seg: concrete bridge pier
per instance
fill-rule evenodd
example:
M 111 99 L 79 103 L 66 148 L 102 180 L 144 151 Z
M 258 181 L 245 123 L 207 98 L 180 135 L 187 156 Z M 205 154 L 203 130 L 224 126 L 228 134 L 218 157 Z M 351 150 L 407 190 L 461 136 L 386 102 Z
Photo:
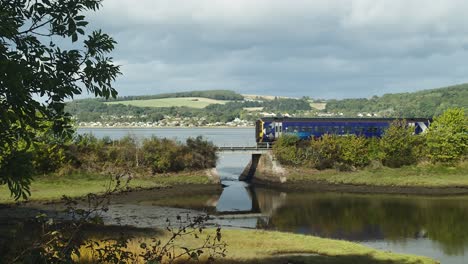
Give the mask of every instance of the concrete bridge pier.
M 287 178 L 285 169 L 273 158 L 271 151 L 267 151 L 262 153 L 252 153 L 252 159 L 241 174 L 239 178 L 242 181 L 262 183 L 281 183 L 286 182 Z

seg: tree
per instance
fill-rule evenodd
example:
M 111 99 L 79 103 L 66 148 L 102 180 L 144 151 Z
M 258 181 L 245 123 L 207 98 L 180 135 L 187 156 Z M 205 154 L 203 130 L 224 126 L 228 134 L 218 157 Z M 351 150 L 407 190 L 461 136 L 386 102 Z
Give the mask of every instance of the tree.
M 429 159 L 433 162 L 453 163 L 460 160 L 468 154 L 468 119 L 462 108 L 453 108 L 445 111 L 442 115 L 435 117 L 433 122 L 429 128 L 427 136 L 428 154 Z
M 111 85 L 120 72 L 119 66 L 113 64 L 112 58 L 105 56 L 113 50 L 116 43 L 110 36 L 98 30 L 86 35 L 85 28 L 88 24 L 83 14 L 88 11 L 96 11 L 101 5 L 102 0 L 1 0 L 0 5 L 0 184 L 7 184 L 15 198 L 28 195 L 31 175 L 27 165 L 29 160 L 27 152 L 37 140 L 36 135 L 38 131 L 49 129 L 45 124 L 52 123 L 50 130 L 61 136 L 71 135 L 70 117 L 64 110 L 65 101 L 71 99 L 85 90 L 99 97 L 107 98 L 116 96 L 117 92 Z M 18 164 L 25 168 L 20 172 L 15 168 Z
M 414 151 L 415 141 L 414 128 L 408 127 L 405 120 L 396 120 L 391 123 L 390 127 L 386 130 L 383 136 L 380 141 L 380 146 L 383 153 L 383 164 L 390 167 L 399 167 L 412 164 L 416 162 L 417 158 Z

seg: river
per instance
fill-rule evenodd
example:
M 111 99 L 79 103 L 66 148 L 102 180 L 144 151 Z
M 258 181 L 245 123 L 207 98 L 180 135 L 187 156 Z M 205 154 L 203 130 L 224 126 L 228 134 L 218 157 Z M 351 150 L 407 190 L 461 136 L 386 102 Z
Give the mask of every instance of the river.
M 442 263 L 457 264 L 468 263 L 468 257 L 464 257 L 468 250 L 468 196 L 450 196 L 442 197 L 370 194 L 364 195 L 341 193 L 309 192 L 281 192 L 263 187 L 250 186 L 246 183 L 237 181 L 238 176 L 249 161 L 249 155 L 240 153 L 221 153 L 217 168 L 225 187 L 219 197 L 206 197 L 207 201 L 221 216 L 216 218 L 217 223 L 228 226 L 274 230 L 313 235 L 323 237 L 355 241 L 374 248 L 396 252 L 428 256 L 438 260 Z M 219 146 L 251 146 L 255 145 L 253 128 L 200 128 L 122 129 L 90 128 L 77 130 L 81 133 L 92 133 L 98 137 L 106 136 L 116 139 L 129 135 L 139 138 L 154 136 L 174 138 L 183 142 L 186 138 L 201 135 Z M 147 208 L 138 211 L 138 206 L 148 206 L 149 203 L 140 202 L 131 206 L 135 212 L 148 211 Z M 194 197 L 184 197 L 189 201 Z

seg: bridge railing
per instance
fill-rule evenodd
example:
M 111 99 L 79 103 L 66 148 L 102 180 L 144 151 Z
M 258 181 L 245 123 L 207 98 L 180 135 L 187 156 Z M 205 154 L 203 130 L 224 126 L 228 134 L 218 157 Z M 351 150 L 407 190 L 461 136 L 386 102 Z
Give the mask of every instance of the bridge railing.
M 265 145 L 247 146 L 218 146 L 218 149 L 222 151 L 222 150 L 241 151 L 249 151 L 262 150 L 266 150 L 271 149 L 271 145 L 272 144 L 268 143 Z

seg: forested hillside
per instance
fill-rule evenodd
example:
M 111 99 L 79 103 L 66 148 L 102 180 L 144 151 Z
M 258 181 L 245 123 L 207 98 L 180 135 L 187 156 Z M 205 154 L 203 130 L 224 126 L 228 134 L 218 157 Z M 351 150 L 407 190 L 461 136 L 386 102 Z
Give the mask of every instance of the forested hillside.
M 410 93 L 406 93 L 386 94 L 380 97 L 376 96 L 369 99 L 354 99 L 332 100 L 327 102 L 326 111 L 330 113 L 342 113 L 346 116 L 355 116 L 360 113 L 373 113 L 379 116 L 396 117 L 432 117 L 440 114 L 448 108 L 457 107 L 468 109 L 468 84 L 461 84 L 442 88 L 426 90 Z

